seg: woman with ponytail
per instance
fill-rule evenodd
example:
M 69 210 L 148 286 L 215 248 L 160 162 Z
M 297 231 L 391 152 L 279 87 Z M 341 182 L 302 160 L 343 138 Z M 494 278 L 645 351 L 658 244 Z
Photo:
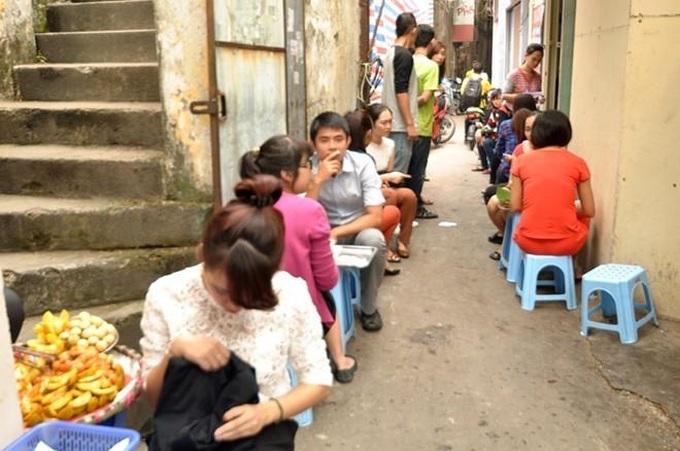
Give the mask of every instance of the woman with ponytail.
M 312 178 L 311 161 L 313 150 L 309 143 L 295 140 L 285 135 L 270 137 L 257 149 L 243 155 L 240 162 L 240 175 L 242 179 L 252 178 L 258 174 L 268 174 L 280 179 L 284 191 L 274 207 L 283 214 L 285 229 L 285 244 L 281 268 L 294 276 L 303 278 L 307 283 L 312 299 L 323 324 L 324 334 L 330 356 L 334 377 L 338 382 L 345 383 L 351 382 L 357 367 L 356 357 L 343 354 L 340 327 L 336 314 L 334 302 L 330 290 L 338 283 L 338 270 L 333 258 L 330 242 L 330 227 L 324 207 L 313 199 L 299 196 L 307 191 Z
M 145 389 L 152 404 L 162 403 L 164 378 L 172 358 L 181 358 L 209 373 L 215 373 L 228 366 L 237 356 L 255 369 L 259 403 L 236 405 L 223 412 L 210 437 L 219 443 L 253 438 L 253 449 L 264 449 L 259 442 L 278 443 L 277 447 L 268 449 L 292 449 L 297 426 L 290 418 L 322 401 L 329 395 L 332 379 L 319 319 L 304 281 L 280 270 L 284 249 L 284 223 L 282 214 L 273 206 L 282 196 L 281 182 L 273 176 L 259 175 L 236 184 L 234 191 L 236 197 L 214 213 L 206 227 L 199 248 L 201 263 L 158 279 L 150 287 L 147 294 L 141 324 L 143 336 L 140 342 L 144 357 Z M 293 389 L 286 368 L 290 362 L 301 383 Z

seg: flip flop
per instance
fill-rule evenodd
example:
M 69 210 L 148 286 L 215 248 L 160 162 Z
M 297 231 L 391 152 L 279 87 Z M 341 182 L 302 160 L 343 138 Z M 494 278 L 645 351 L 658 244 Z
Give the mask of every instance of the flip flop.
M 480 167 L 476 167 L 472 169 L 471 170 L 471 171 L 476 172 L 481 172 L 487 170 L 484 168 Z
M 493 251 L 490 255 L 489 253 L 489 258 L 496 261 L 499 261 L 501 257 L 500 253 L 497 251 Z
M 397 263 L 401 262 L 401 259 L 399 255 L 392 253 L 387 256 L 387 261 L 393 263 Z
M 410 254 L 408 247 L 400 242 L 398 244 L 397 254 L 402 258 L 406 258 L 405 259 L 409 258 Z

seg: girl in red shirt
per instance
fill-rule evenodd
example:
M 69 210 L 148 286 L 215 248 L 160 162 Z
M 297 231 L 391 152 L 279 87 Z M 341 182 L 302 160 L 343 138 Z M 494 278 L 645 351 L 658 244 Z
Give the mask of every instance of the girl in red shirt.
M 572 129 L 568 117 L 562 112 L 555 110 L 549 110 L 539 114 L 534 122 L 531 135 L 531 141 L 535 150 L 515 160 L 512 166 L 511 210 L 522 214 L 514 238 L 521 249 L 528 253 L 543 255 L 574 255 L 579 252 L 587 240 L 589 229 L 589 219 L 595 215 L 595 208 L 588 166 L 582 158 L 570 152 L 566 148 L 572 137 Z

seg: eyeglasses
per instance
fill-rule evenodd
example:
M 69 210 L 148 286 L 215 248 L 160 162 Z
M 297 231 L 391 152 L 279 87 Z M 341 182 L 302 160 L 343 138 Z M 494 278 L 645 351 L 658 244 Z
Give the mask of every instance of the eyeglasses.
M 305 163 L 300 165 L 299 167 L 302 168 L 306 168 L 311 170 L 313 167 L 312 161 L 311 160 L 307 160 Z

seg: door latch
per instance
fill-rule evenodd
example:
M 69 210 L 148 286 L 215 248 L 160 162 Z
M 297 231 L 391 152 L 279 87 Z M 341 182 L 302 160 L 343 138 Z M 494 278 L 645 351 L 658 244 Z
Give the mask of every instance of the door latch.
M 207 114 L 217 116 L 218 119 L 222 120 L 226 119 L 227 114 L 226 97 L 223 92 L 218 92 L 216 100 L 194 101 L 190 103 L 189 107 L 191 114 Z

